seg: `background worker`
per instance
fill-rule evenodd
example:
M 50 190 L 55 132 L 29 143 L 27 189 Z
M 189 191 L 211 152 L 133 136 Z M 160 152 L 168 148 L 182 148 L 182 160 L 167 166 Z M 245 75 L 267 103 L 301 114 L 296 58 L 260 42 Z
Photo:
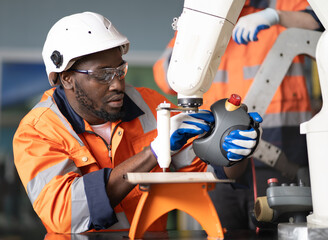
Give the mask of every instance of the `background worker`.
M 78 233 L 91 230 L 116 229 L 129 229 L 141 192 L 138 188 L 124 180 L 123 175 L 129 172 L 163 171 L 157 164 L 157 157 L 160 145 L 157 138 L 156 119 L 156 107 L 168 99 L 153 90 L 145 88 L 137 88 L 124 84 L 128 66 L 121 56 L 128 52 L 129 42 L 125 36 L 118 32 L 109 20 L 97 13 L 85 12 L 61 18 L 50 30 L 45 42 L 42 54 L 50 84 L 54 87 L 45 92 L 41 100 L 22 120 L 14 136 L 13 145 L 15 166 L 35 211 L 42 221 L 48 232 L 63 233 Z M 255 129 L 243 131 L 236 130 L 224 149 L 232 155 L 230 160 L 241 162 L 229 168 L 217 167 L 211 168 L 193 154 L 192 147 L 187 141 L 191 138 L 209 131 L 209 124 L 214 121 L 213 115 L 208 110 L 193 114 L 181 113 L 171 117 L 171 145 L 172 161 L 178 171 L 209 171 L 214 170 L 219 178 L 238 178 L 244 171 L 248 161 L 246 158 L 259 142 Z M 149 231 L 162 231 L 166 229 L 166 216 L 162 216 L 150 227 Z M 257 113 L 252 113 L 253 120 L 261 122 L 261 118 Z M 241 140 L 236 144 L 229 142 L 231 140 Z M 236 148 L 244 151 L 235 153 Z
M 222 58 L 211 88 L 204 95 L 204 102 L 203 107 L 209 109 L 212 104 L 221 98 L 227 98 L 233 93 L 237 93 L 244 99 L 257 71 L 279 35 L 286 28 L 293 27 L 317 30 L 323 30 L 323 27 L 306 0 L 278 0 L 274 1 L 260 0 L 247 0 L 235 27 L 232 33 L 232 37 Z M 299 124 L 311 119 L 311 105 L 303 70 L 304 58 L 298 55 L 294 60 L 276 93 L 263 118 L 263 132 L 262 139 L 267 141 L 282 149 L 290 161 L 301 166 L 307 166 L 307 157 L 305 136 L 299 134 Z M 228 185 L 217 185 L 216 191 L 209 192 L 216 207 L 223 226 L 229 229 L 236 229 L 254 227 L 249 218 L 249 213 L 253 208 L 253 194 L 248 190 L 240 190 L 233 191 Z M 161 57 L 153 66 L 154 78 L 159 87 L 167 94 L 176 94 L 170 87 L 166 78 L 166 74 L 175 40 L 174 36 Z M 258 196 L 266 195 L 266 179 L 277 176 L 280 182 L 290 182 L 290 179 L 285 178 L 277 171 L 255 160 L 258 192 Z M 221 190 L 225 192 L 224 196 L 220 194 Z M 273 74 L 280 69 L 273 69 Z

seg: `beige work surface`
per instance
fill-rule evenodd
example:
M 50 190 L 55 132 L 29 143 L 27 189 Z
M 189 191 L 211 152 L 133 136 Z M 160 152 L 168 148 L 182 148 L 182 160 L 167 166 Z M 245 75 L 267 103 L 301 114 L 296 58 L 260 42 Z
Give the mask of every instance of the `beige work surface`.
M 151 173 L 147 172 L 146 173 L 142 172 L 137 172 L 135 173 L 127 173 L 125 177 L 128 182 L 135 184 L 141 184 L 164 183 L 187 183 L 204 182 L 208 182 L 227 183 L 234 182 L 234 180 L 228 179 L 220 179 L 216 178 L 215 174 L 208 172 L 155 172 Z

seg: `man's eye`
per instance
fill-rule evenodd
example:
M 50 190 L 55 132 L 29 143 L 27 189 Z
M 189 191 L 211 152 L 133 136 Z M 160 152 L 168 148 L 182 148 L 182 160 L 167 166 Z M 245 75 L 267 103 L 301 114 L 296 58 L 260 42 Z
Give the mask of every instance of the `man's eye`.
M 104 79 L 104 75 L 96 74 L 95 73 L 94 77 L 100 80 Z
M 97 71 L 99 72 L 94 72 L 94 76 L 99 79 L 105 79 L 107 75 L 106 72 L 102 71 Z

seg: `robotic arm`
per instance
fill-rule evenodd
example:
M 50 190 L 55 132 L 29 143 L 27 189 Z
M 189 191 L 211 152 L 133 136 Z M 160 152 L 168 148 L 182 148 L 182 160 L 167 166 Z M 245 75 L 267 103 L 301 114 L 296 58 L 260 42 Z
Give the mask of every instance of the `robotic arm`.
M 167 77 L 171 88 L 177 93 L 179 109 L 173 109 L 165 104 L 160 105 L 157 110 L 157 118 L 158 138 L 163 146 L 157 154 L 158 158 L 158 162 L 163 171 L 168 168 L 171 162 L 169 124 L 170 111 L 198 112 L 198 107 L 203 104 L 203 95 L 210 87 L 217 71 L 221 57 L 224 53 L 231 37 L 232 31 L 239 15 L 245 3 L 245 0 L 185 0 L 183 10 L 181 16 L 172 24 L 176 27 L 177 35 L 168 70 Z
M 197 108 L 203 104 L 203 95 L 210 87 L 217 71 L 221 57 L 224 53 L 231 36 L 233 28 L 246 0 L 185 0 L 183 11 L 176 23 L 178 31 L 167 75 L 168 81 L 172 89 L 176 91 L 178 96 L 178 105 L 182 107 Z

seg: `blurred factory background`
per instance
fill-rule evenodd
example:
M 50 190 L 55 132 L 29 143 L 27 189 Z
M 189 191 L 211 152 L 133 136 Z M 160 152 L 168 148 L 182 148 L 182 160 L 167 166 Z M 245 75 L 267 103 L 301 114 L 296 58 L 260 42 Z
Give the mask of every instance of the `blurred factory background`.
M 44 90 L 50 87 L 47 78 L 41 55 L 42 48 L 48 32 L 54 23 L 64 16 L 83 11 L 94 11 L 106 16 L 120 31 L 128 37 L 131 43 L 129 52 L 125 58 L 129 63 L 129 71 L 125 81 L 137 86 L 146 86 L 159 90 L 154 82 L 152 72 L 152 66 L 164 49 L 174 33 L 171 26 L 172 19 L 180 15 L 183 5 L 183 0 L 97 0 L 93 1 L 83 0 L 58 0 L 54 1 L 46 0 L 0 0 L 0 7 L 0 150 L 0 239 L 43 239 L 45 229 L 33 210 L 19 179 L 13 162 L 12 139 L 15 131 L 21 119 L 39 99 Z
M 88 11 L 97 12 L 109 18 L 118 29 L 130 39 L 130 51 L 125 58 L 129 64 L 129 70 L 125 81 L 136 86 L 146 86 L 157 90 L 162 93 L 154 82 L 152 71 L 152 66 L 162 53 L 174 33 L 171 26 L 172 19 L 180 15 L 183 5 L 183 0 L 96 0 L 92 1 L 84 0 L 0 0 L 0 7 L 0 240 L 9 239 L 21 240 L 34 239 L 44 239 L 45 229 L 33 210 L 19 179 L 13 162 L 12 139 L 16 129 L 21 119 L 39 99 L 44 90 L 50 88 L 41 56 L 42 47 L 49 30 L 55 22 L 64 16 L 79 12 Z M 320 108 L 320 88 L 318 84 L 316 73 L 311 70 L 314 62 L 308 59 L 308 77 L 315 80 L 308 84 L 314 102 L 319 102 L 318 108 Z M 173 228 L 177 225 L 174 212 L 169 221 L 169 227 Z M 175 98 L 168 96 L 171 101 L 176 102 Z

